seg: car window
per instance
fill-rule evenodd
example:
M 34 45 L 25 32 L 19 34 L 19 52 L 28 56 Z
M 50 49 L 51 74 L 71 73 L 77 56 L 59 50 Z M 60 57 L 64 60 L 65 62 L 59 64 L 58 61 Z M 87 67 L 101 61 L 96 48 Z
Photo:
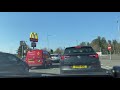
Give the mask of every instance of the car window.
M 10 61 L 16 61 L 14 62 L 18 61 L 18 58 L 12 55 L 8 55 L 7 57 L 9 60 Z
M 53 57 L 58 57 L 58 55 L 50 55 Z
M 4 54 L 0 54 L 0 62 L 6 61 L 7 59 L 7 58 Z
M 1 55 L 0 56 L 0 62 L 16 62 L 18 60 L 15 56 L 7 54 L 3 54 Z
M 92 48 L 88 47 L 84 47 L 80 48 L 68 48 L 65 50 L 65 54 L 69 54 L 82 53 L 95 53 L 95 52 Z

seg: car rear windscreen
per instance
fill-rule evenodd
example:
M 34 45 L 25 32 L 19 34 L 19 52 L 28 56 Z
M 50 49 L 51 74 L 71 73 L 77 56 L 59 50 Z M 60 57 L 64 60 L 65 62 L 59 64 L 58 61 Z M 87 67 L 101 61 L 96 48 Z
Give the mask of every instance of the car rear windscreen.
M 58 55 L 51 55 L 51 57 L 58 57 Z
M 95 52 L 92 47 L 84 47 L 78 48 L 72 47 L 70 48 L 66 48 L 64 54 L 82 54 L 95 53 Z

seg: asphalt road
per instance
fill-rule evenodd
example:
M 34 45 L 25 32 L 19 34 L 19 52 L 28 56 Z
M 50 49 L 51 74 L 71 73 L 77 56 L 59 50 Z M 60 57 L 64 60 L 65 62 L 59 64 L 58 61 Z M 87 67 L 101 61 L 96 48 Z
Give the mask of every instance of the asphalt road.
M 30 69 L 30 72 L 35 73 L 49 74 L 55 75 L 59 75 L 60 73 L 59 63 L 54 63 L 52 67 L 48 69 L 34 68 L 33 67 L 31 71 Z M 111 69 L 111 67 L 107 67 L 103 65 L 102 67 L 102 71 L 104 72 L 99 72 L 95 74 L 98 75 L 96 74 L 101 75 L 99 74 L 104 75 L 106 73 L 106 69 Z M 104 64 L 107 63 L 106 61 Z M 90 74 L 89 72 L 88 74 Z
M 35 68 L 33 68 L 30 70 L 29 71 L 33 73 L 34 72 L 35 73 L 39 73 L 52 74 L 60 74 L 59 63 L 53 63 L 52 67 L 48 69 Z
M 111 60 L 120 60 L 120 55 L 118 54 L 114 55 L 111 55 Z M 103 55 L 99 57 L 101 60 L 110 60 L 110 55 Z
M 110 60 L 109 55 L 104 55 L 100 57 L 99 57 L 101 62 L 101 66 L 104 71 L 107 70 L 111 69 L 112 67 L 116 65 L 120 66 L 120 55 L 112 55 L 112 60 Z M 30 72 L 35 73 L 39 73 L 48 74 L 59 75 L 60 73 L 59 63 L 53 63 L 53 66 L 51 68 L 47 69 L 38 68 L 34 68 L 31 70 L 30 71 Z M 100 74 L 99 72 L 98 74 Z M 102 72 L 102 74 L 103 74 L 103 73 Z
M 104 55 L 99 57 L 101 62 L 101 66 L 104 68 L 109 69 L 116 65 L 119 66 L 120 66 L 120 55 L 113 55 L 112 54 L 111 59 L 110 61 L 110 56 L 108 55 Z

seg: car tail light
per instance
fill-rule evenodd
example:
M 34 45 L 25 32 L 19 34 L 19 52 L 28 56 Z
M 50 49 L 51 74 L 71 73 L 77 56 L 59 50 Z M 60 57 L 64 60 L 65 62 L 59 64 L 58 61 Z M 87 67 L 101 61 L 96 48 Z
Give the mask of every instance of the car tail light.
M 81 48 L 81 46 L 75 46 L 75 48 Z
M 98 54 L 93 54 L 95 55 L 88 55 L 91 57 L 99 58 Z
M 71 56 L 61 56 L 61 60 L 64 60 L 70 57 Z
M 61 60 L 64 60 L 64 56 L 61 56 Z

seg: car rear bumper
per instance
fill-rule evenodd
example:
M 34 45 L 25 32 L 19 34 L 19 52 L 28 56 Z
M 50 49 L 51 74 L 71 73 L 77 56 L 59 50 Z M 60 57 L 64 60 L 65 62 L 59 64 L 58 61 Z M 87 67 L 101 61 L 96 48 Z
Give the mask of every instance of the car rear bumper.
M 43 66 L 43 64 L 29 64 L 29 67 L 36 67 Z
M 59 59 L 55 59 L 57 60 L 50 60 L 54 63 L 57 63 L 61 60 Z
M 81 69 L 77 69 L 69 68 L 62 66 L 64 67 L 60 67 L 60 73 L 72 73 L 70 74 L 74 73 L 72 74 L 76 73 L 80 73 L 91 72 L 96 72 L 101 71 L 101 68 L 91 68 Z

